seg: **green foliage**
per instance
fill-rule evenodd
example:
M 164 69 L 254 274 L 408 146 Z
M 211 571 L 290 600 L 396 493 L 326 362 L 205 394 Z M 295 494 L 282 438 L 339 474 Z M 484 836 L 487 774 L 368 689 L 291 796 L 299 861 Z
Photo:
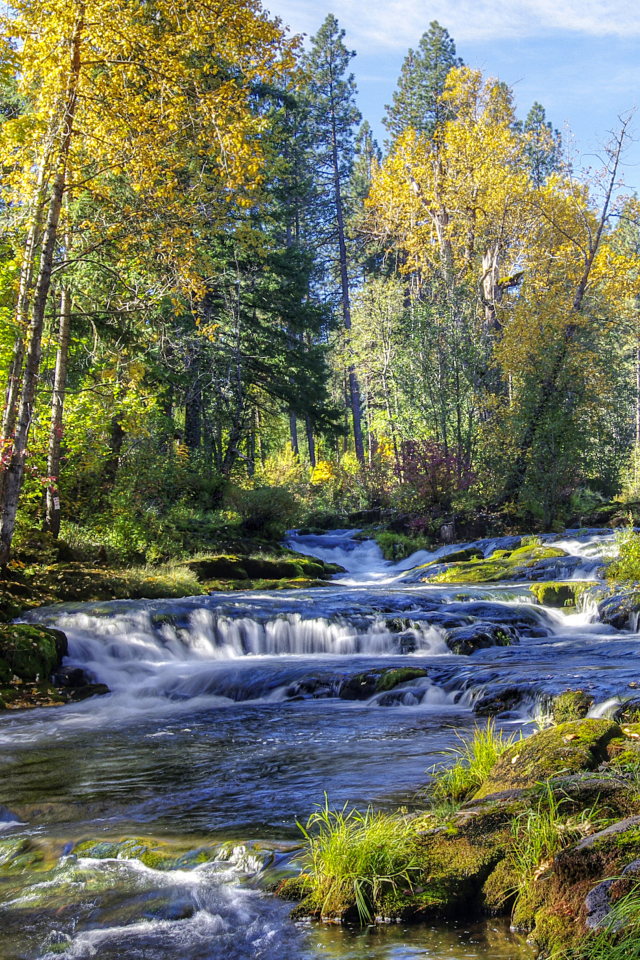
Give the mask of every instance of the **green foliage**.
M 517 739 L 515 734 L 507 735 L 502 731 L 496 729 L 495 722 L 491 718 L 484 729 L 476 728 L 470 739 L 458 734 L 462 745 L 448 752 L 454 760 L 453 764 L 445 770 L 433 770 L 432 791 L 437 802 L 452 799 L 457 801 L 466 799 L 476 792 L 486 780 L 498 759 Z
M 387 530 L 381 530 L 374 533 L 375 539 L 382 551 L 384 558 L 388 560 L 398 561 L 407 558 L 417 551 L 433 549 L 433 541 L 428 536 L 421 534 L 412 535 L 397 533 Z
M 300 860 L 308 888 L 324 914 L 342 910 L 355 903 L 361 923 L 369 922 L 374 915 L 384 893 L 396 889 L 399 883 L 410 887 L 420 874 L 417 839 L 410 822 L 400 815 L 391 816 L 368 809 L 364 814 L 352 809 L 331 810 L 325 794 L 325 802 L 308 820 L 306 826 L 299 825 L 305 839 L 305 847 Z
M 225 494 L 225 505 L 236 512 L 241 519 L 242 528 L 246 534 L 276 539 L 281 538 L 287 529 L 293 527 L 299 515 L 299 506 L 293 493 L 285 487 L 257 486 L 250 489 L 232 485 Z
M 616 532 L 616 542 L 618 550 L 618 558 L 606 567 L 606 579 L 628 583 L 640 581 L 640 534 L 634 532 L 633 528 L 630 527 Z

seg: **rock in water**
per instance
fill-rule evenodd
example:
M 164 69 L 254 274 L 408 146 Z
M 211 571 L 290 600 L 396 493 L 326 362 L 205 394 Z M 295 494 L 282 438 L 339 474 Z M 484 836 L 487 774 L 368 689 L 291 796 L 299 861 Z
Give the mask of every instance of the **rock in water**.
M 456 655 L 471 655 L 477 650 L 497 646 L 509 646 L 519 641 L 518 634 L 513 627 L 488 623 L 477 623 L 470 626 L 464 626 L 447 631 L 445 635 L 445 641 L 450 650 Z

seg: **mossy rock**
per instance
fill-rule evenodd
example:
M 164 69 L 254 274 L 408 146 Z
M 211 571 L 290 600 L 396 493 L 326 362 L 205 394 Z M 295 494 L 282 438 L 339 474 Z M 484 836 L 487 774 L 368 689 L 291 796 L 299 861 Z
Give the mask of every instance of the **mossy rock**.
M 567 583 L 543 581 L 531 585 L 530 590 L 534 595 L 540 604 L 550 607 L 558 608 L 573 607 L 575 606 L 577 598 L 584 589 L 583 585 L 577 583 Z
M 568 690 L 553 699 L 551 708 L 553 718 L 556 723 L 564 723 L 576 720 L 584 719 L 594 702 L 594 698 L 580 690 L 573 691 Z
M 506 790 L 517 788 L 530 788 L 540 782 L 562 774 L 593 770 L 601 763 L 607 760 L 607 746 L 613 738 L 623 737 L 620 727 L 612 721 L 601 719 L 587 719 L 562 724 L 539 732 L 527 739 L 517 742 L 501 755 L 487 779 L 475 796 L 480 798 Z
M 443 556 L 439 562 L 453 563 L 460 562 L 466 562 L 479 559 L 484 560 L 484 552 L 477 548 L 467 548 L 461 550 L 455 551 Z
M 386 671 L 378 680 L 376 684 L 376 692 L 383 692 L 392 690 L 399 685 L 428 675 L 427 670 L 419 668 L 399 668 Z
M 531 545 L 520 547 L 512 551 L 497 551 L 489 558 L 466 562 L 456 562 L 434 576 L 433 582 L 454 582 L 469 583 L 496 582 L 523 579 L 540 560 L 566 557 L 567 553 L 563 549 L 546 546 Z M 445 557 L 426 566 L 447 564 L 450 557 Z
M 0 683 L 10 683 L 15 675 L 22 681 L 34 682 L 47 680 L 66 654 L 67 650 L 67 638 L 61 631 L 24 624 L 0 624 Z
M 187 561 L 183 564 L 200 579 L 205 581 L 226 579 L 247 580 L 249 576 L 240 559 L 234 556 L 214 556 Z

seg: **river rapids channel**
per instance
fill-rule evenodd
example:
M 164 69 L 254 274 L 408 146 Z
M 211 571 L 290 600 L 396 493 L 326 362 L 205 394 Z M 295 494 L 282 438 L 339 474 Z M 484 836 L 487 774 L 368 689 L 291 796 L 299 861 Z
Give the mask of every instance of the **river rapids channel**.
M 267 893 L 275 878 L 294 875 L 300 829 L 326 792 L 331 805 L 390 810 L 415 806 L 432 768 L 479 721 L 473 709 L 484 698 L 503 695 L 510 704 L 496 719 L 506 729 L 530 731 L 554 694 L 579 686 L 595 698 L 591 715 L 606 715 L 639 676 L 639 635 L 599 624 L 595 607 L 567 612 L 537 605 L 527 583 L 437 585 L 422 581 L 417 567 L 460 546 L 418 554 L 396 565 L 384 561 L 376 542 L 353 540 L 356 531 L 335 531 L 322 536 L 290 536 L 293 549 L 343 565 L 346 570 L 325 587 L 292 591 L 220 593 L 180 600 L 64 604 L 31 612 L 26 619 L 62 629 L 70 641 L 68 663 L 109 686 L 111 694 L 56 708 L 4 712 L 0 717 L 0 867 L 11 859 L 23 867 L 0 875 L 0 959 L 73 958 L 180 960 L 314 960 L 320 958 L 519 960 L 533 955 L 503 920 L 435 925 L 392 924 L 361 929 L 290 921 L 290 905 Z M 595 580 L 602 557 L 613 545 L 612 531 L 575 531 L 555 540 L 570 556 L 550 562 L 545 578 Z M 456 657 L 445 644 L 446 632 L 478 623 L 507 627 L 515 642 Z M 375 694 L 360 675 L 398 666 L 424 667 L 427 675 Z M 511 544 L 505 539 L 478 542 L 486 556 Z

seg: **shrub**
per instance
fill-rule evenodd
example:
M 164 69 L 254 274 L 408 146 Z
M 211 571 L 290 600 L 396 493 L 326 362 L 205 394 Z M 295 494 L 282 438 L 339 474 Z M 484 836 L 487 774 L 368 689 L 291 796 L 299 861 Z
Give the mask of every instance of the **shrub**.
M 616 533 L 616 541 L 618 549 L 618 558 L 608 565 L 606 569 L 606 578 L 626 582 L 635 582 L 640 581 L 640 536 L 630 526 Z
M 446 451 L 441 443 L 431 440 L 406 440 L 400 445 L 400 462 L 396 470 L 401 483 L 409 497 L 416 505 L 421 507 L 435 505 L 450 506 L 453 497 L 456 492 L 466 490 L 472 485 L 473 477 L 469 465 L 454 454 Z
M 285 487 L 276 487 L 258 486 L 249 489 L 236 486 L 231 486 L 225 496 L 225 504 L 240 516 L 243 530 L 248 534 L 280 539 L 287 529 L 295 525 L 298 513 L 298 504 L 293 493 Z

